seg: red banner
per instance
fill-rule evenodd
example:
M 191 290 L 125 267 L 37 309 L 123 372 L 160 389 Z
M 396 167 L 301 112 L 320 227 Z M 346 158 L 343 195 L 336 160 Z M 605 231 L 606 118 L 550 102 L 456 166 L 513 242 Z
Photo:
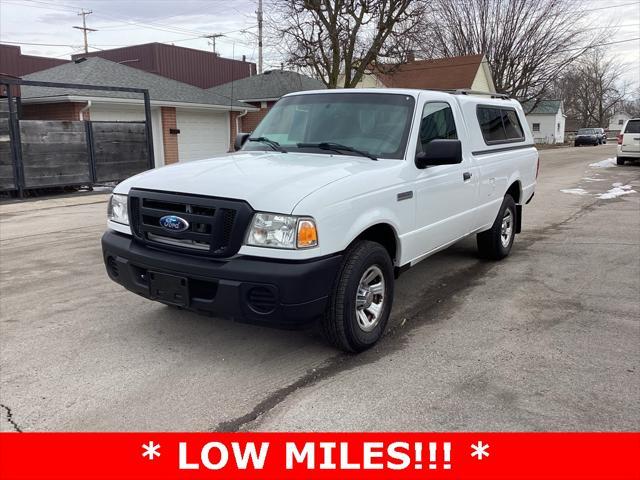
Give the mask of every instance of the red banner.
M 155 479 L 297 480 L 361 479 L 365 480 L 492 479 L 570 479 L 589 480 L 640 479 L 640 434 L 635 433 L 177 433 L 1 433 L 0 438 L 0 479 Z

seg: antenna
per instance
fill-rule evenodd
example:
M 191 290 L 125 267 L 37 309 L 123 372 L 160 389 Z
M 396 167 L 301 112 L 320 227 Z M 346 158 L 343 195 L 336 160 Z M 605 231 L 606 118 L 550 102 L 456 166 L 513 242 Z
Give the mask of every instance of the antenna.
M 86 11 L 82 9 L 78 16 L 82 15 L 82 27 L 78 26 L 72 26 L 76 29 L 83 30 L 84 40 L 84 53 L 88 53 L 88 41 L 87 32 L 94 32 L 98 30 L 86 27 L 86 16 L 94 13 L 90 10 Z
M 262 0 L 258 0 L 257 21 L 258 19 L 258 74 L 261 74 L 263 70 L 263 7 Z

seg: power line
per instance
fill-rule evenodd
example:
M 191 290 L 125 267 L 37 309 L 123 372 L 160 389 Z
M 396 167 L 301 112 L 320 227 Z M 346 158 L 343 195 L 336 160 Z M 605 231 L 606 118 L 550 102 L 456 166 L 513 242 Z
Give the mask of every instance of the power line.
M 77 13 L 79 9 L 71 7 L 66 8 L 66 6 L 59 4 L 55 4 L 33 0 L 20 0 L 24 2 L 29 2 L 28 4 L 20 3 L 14 0 L 10 2 L 7 0 L 3 0 L 3 3 L 10 3 L 15 5 L 19 5 L 27 7 L 38 8 L 57 11 L 73 13 Z
M 634 1 L 636 2 L 624 3 L 626 4 L 610 5 L 605 7 L 593 8 L 589 8 L 587 12 L 585 13 L 589 13 L 595 11 L 609 9 L 614 9 L 618 7 L 620 7 L 632 5 L 640 5 L 640 1 Z
M 630 39 L 596 44 L 585 47 L 582 47 L 563 49 L 555 51 L 555 53 L 561 53 L 570 51 L 583 50 L 590 50 L 594 48 L 616 44 L 631 42 L 640 40 L 640 37 Z M 418 67 L 413 67 L 406 70 L 406 71 L 411 72 L 423 70 L 462 67 L 460 66 L 478 65 L 480 62 L 473 62 L 459 63 L 452 65 L 429 65 Z M 439 60 L 444 60 L 442 59 L 436 59 Z M 410 64 L 407 65 L 411 66 Z
M 183 35 L 192 35 L 196 34 L 200 37 L 207 34 L 207 32 L 168 25 L 155 22 L 142 22 L 129 20 L 104 13 L 99 12 L 95 12 L 94 15 L 104 18 L 111 19 L 122 22 L 122 25 L 134 26 Z M 2 3 L 5 3 L 27 7 L 40 8 L 63 12 L 72 12 L 77 13 L 78 9 L 66 8 L 62 5 L 54 4 L 42 1 L 32 0 L 3 0 Z M 97 29 L 102 30 L 109 30 L 117 28 L 106 26 L 98 26 Z M 226 33 L 238 32 L 247 29 L 240 29 L 229 32 L 221 32 Z M 21 3 L 19 2 L 30 2 L 29 4 Z M 30 4 L 33 2 L 39 5 Z M 247 27 L 251 29 L 256 27 Z

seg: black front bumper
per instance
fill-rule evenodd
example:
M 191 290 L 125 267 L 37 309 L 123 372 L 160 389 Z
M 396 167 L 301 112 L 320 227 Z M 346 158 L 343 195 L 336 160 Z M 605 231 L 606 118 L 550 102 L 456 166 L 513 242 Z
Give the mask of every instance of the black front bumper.
M 328 297 L 339 268 L 342 256 L 338 255 L 302 262 L 294 262 L 238 256 L 228 259 L 218 259 L 202 258 L 163 251 L 141 245 L 130 237 L 108 230 L 102 237 L 103 256 L 109 277 L 127 289 L 144 297 L 168 304 L 177 304 L 191 310 L 257 323 L 291 326 L 305 323 L 321 316 L 325 309 Z M 186 296 L 175 302 L 157 298 L 150 291 L 150 273 L 168 274 L 187 279 Z
M 577 138 L 573 141 L 575 146 L 586 145 L 598 145 L 600 141 L 596 138 L 594 139 L 590 138 Z

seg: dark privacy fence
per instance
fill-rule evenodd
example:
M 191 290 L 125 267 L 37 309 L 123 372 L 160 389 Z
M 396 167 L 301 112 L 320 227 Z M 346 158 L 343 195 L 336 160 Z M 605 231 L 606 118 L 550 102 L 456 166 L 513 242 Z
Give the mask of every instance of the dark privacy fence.
M 154 166 L 149 98 L 146 90 L 134 89 L 122 89 L 115 87 L 79 86 L 83 88 L 133 91 L 144 94 L 146 122 L 53 121 L 49 120 L 19 120 L 17 110 L 18 99 L 13 99 L 8 83 L 4 91 L 8 98 L 0 98 L 0 191 L 15 191 L 21 196 L 24 190 L 51 187 L 88 185 L 107 182 L 117 182 Z M 78 85 L 52 84 L 48 82 L 20 82 L 20 84 L 45 84 L 42 86 L 57 86 L 78 88 Z

